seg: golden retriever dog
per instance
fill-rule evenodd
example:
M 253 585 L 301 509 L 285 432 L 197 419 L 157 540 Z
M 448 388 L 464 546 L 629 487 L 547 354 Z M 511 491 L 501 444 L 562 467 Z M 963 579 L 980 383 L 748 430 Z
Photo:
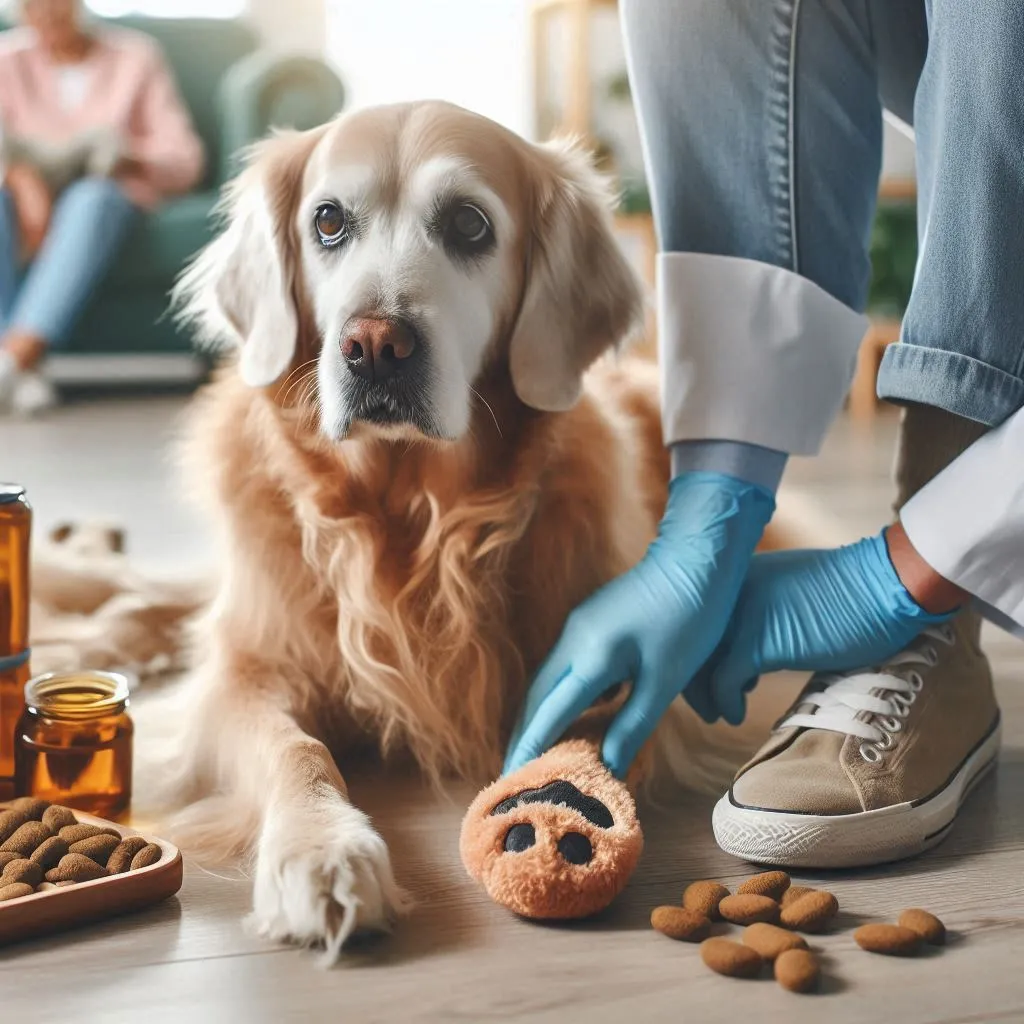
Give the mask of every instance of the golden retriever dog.
M 642 290 L 612 234 L 609 192 L 584 155 L 565 145 L 532 145 L 480 116 L 436 101 L 364 110 L 310 132 L 283 134 L 261 143 L 225 200 L 225 229 L 184 274 L 176 297 L 205 340 L 238 353 L 191 408 L 184 451 L 189 480 L 220 532 L 220 587 L 201 629 L 194 665 L 172 720 L 181 732 L 149 773 L 185 811 L 177 834 L 193 853 L 249 849 L 254 857 L 253 923 L 264 936 L 325 946 L 333 958 L 354 930 L 385 928 L 405 904 L 382 839 L 349 797 L 338 761 L 368 753 L 409 760 L 435 781 L 454 775 L 484 783 L 495 777 L 529 681 L 577 603 L 642 557 L 665 504 L 669 467 L 661 436 L 655 368 L 601 360 L 641 325 Z M 675 710 L 660 737 L 677 761 L 687 755 Z M 155 745 L 140 740 L 139 755 L 154 760 Z

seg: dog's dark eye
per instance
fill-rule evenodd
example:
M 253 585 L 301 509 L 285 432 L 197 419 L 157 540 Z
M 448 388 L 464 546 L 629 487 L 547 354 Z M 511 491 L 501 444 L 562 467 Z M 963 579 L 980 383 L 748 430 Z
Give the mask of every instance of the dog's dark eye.
M 448 246 L 461 253 L 468 254 L 478 254 L 490 247 L 494 240 L 493 230 L 485 214 L 475 205 L 468 203 L 460 203 L 452 208 L 447 219 L 445 234 L 445 241 Z
M 346 239 L 348 232 L 348 221 L 345 211 L 335 203 L 324 203 L 318 208 L 315 218 L 315 225 L 321 244 L 327 247 L 332 247 L 339 244 Z

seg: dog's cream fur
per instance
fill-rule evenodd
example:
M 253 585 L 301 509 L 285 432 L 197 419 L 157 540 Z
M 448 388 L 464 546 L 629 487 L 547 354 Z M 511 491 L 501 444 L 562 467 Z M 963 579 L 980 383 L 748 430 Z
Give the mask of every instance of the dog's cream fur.
M 201 853 L 255 850 L 253 923 L 268 937 L 322 944 L 333 957 L 355 928 L 383 928 L 404 905 L 383 840 L 349 799 L 335 756 L 408 758 L 435 780 L 453 774 L 485 782 L 495 776 L 529 679 L 579 601 L 640 559 L 664 506 L 668 467 L 661 439 L 654 368 L 601 362 L 642 320 L 642 292 L 611 234 L 608 195 L 582 155 L 568 147 L 531 145 L 484 119 L 438 102 L 366 110 L 309 133 L 281 135 L 260 145 L 226 201 L 226 229 L 185 275 L 178 298 L 209 340 L 237 347 L 238 357 L 194 403 L 184 450 L 189 479 L 219 531 L 223 561 L 219 584 L 176 715 L 152 708 L 147 718 L 180 727 L 165 760 L 150 765 L 140 795 L 160 782 L 172 803 L 189 805 L 180 821 L 185 848 Z M 338 341 L 350 317 L 415 315 L 431 349 L 432 371 L 424 397 L 427 427 L 371 426 L 352 417 Z M 452 194 L 481 207 L 494 227 L 496 245 L 482 260 L 454 261 L 426 226 L 430 209 Z M 323 252 L 312 229 L 316 208 L 327 198 L 358 212 L 359 234 L 340 252 Z M 677 762 L 693 747 L 678 739 L 684 716 L 666 723 Z M 156 746 L 142 729 L 138 755 L 152 759 Z

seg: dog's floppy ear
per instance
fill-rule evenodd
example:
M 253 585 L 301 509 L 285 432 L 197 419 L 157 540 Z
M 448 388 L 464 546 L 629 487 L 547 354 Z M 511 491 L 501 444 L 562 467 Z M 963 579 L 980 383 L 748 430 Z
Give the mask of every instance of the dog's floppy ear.
M 527 244 L 527 278 L 519 317 L 512 334 L 509 357 L 513 385 L 522 402 L 542 411 L 565 411 L 580 398 L 582 374 L 602 353 L 626 339 L 641 323 L 644 303 L 640 283 L 613 235 L 611 216 L 612 198 L 607 185 L 583 151 L 564 142 L 536 147 L 532 235 Z
M 233 344 L 241 346 L 239 366 L 242 379 L 252 387 L 266 386 L 277 380 L 288 368 L 294 358 L 299 327 L 295 293 L 298 256 L 294 222 L 305 164 L 322 134 L 320 129 L 309 132 L 284 132 L 255 145 L 250 152 L 246 168 L 228 188 L 221 206 L 226 225 L 222 233 L 196 257 L 180 278 L 172 298 L 181 319 L 197 327 L 198 341 L 214 347 Z

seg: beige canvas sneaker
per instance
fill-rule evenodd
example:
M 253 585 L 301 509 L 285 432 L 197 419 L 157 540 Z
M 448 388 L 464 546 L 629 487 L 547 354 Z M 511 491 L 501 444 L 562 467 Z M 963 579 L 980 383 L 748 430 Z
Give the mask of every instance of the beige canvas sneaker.
M 961 805 L 973 786 L 995 762 L 999 744 L 999 712 L 993 692 L 990 668 L 979 647 L 980 619 L 966 611 L 946 625 L 929 630 L 908 648 L 880 668 L 854 673 L 815 676 L 756 756 L 742 769 L 713 812 L 713 831 L 722 850 L 757 863 L 816 869 L 862 866 L 913 856 L 940 842 L 949 832 Z

